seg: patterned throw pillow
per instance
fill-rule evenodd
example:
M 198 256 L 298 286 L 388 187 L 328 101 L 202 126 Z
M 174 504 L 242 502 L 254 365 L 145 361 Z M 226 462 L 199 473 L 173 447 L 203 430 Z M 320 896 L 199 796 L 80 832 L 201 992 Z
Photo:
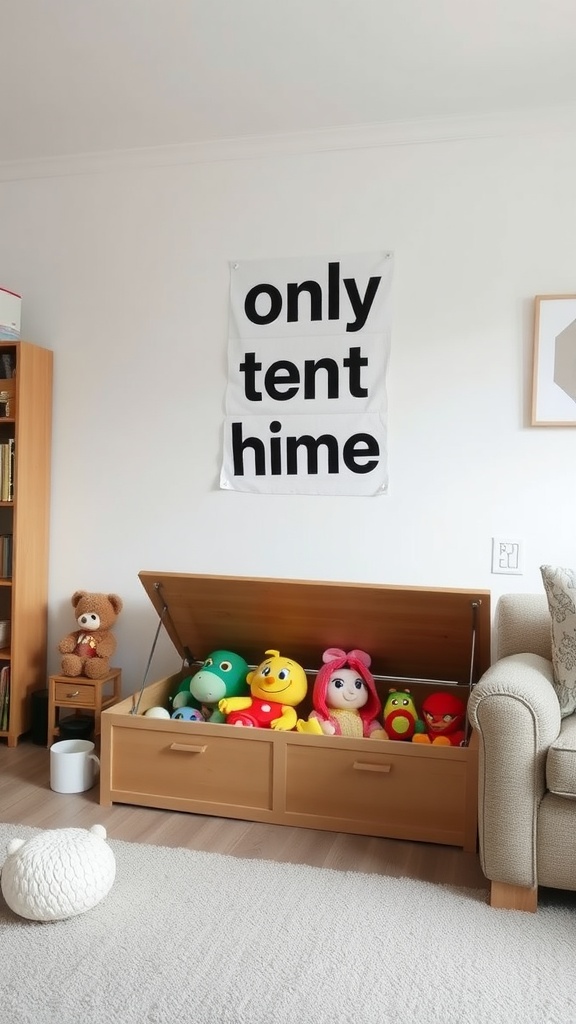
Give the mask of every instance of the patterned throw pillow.
M 576 572 L 572 570 L 548 565 L 540 566 L 552 621 L 551 630 L 554 685 L 560 704 L 561 716 L 565 717 L 576 711 Z

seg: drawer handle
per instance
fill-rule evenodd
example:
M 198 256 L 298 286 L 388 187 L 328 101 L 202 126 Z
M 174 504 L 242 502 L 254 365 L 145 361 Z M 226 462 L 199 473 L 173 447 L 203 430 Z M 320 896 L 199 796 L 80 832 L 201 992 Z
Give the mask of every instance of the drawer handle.
M 68 698 L 73 698 L 79 695 L 79 691 L 77 690 L 71 693 L 67 693 L 66 696 Z
M 207 745 L 193 745 L 175 742 L 171 744 L 169 749 L 179 751 L 201 754 L 205 752 L 207 748 Z
M 357 770 L 370 771 L 375 772 L 386 773 L 390 773 L 391 769 L 391 765 L 383 765 L 373 764 L 358 762 L 353 762 L 353 768 Z

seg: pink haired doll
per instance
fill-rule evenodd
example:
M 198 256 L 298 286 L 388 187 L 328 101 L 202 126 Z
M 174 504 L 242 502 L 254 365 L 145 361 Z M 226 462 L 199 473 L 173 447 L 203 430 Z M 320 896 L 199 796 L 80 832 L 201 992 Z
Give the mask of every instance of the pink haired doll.
M 366 652 L 359 650 L 346 651 L 336 648 L 328 648 L 321 657 L 324 664 L 317 674 L 312 693 L 313 710 L 306 721 L 298 720 L 296 728 L 299 732 L 330 735 L 341 735 L 359 738 L 372 736 L 378 729 L 379 738 L 383 738 L 382 726 L 376 719 L 381 713 L 381 705 L 373 677 L 369 670 L 371 659 Z

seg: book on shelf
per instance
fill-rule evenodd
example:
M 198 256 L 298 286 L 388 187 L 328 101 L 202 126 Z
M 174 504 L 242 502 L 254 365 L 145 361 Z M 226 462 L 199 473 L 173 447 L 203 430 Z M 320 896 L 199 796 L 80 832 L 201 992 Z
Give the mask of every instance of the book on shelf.
M 1 354 L 0 365 L 0 379 L 7 379 L 12 378 L 15 374 L 14 358 L 10 352 L 5 352 Z
M 0 443 L 0 501 L 6 502 L 14 499 L 14 462 L 15 446 L 14 439 L 12 438 L 7 441 Z
M 15 458 L 15 439 L 11 438 L 8 443 L 9 447 L 9 469 L 8 492 L 8 500 L 13 502 L 14 494 L 14 480 Z
M 12 578 L 13 547 L 13 534 L 2 534 L 0 537 L 0 578 Z
M 10 680 L 10 668 L 9 664 L 4 664 L 0 670 L 0 731 L 7 731 L 9 719 Z

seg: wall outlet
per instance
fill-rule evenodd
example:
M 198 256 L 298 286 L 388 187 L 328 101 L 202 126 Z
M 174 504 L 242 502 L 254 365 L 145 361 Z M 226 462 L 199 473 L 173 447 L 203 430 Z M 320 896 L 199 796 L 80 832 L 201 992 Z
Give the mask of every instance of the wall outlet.
M 523 545 L 521 541 L 498 538 L 492 538 L 492 568 L 491 570 L 493 574 L 508 574 L 519 575 L 523 574 Z

